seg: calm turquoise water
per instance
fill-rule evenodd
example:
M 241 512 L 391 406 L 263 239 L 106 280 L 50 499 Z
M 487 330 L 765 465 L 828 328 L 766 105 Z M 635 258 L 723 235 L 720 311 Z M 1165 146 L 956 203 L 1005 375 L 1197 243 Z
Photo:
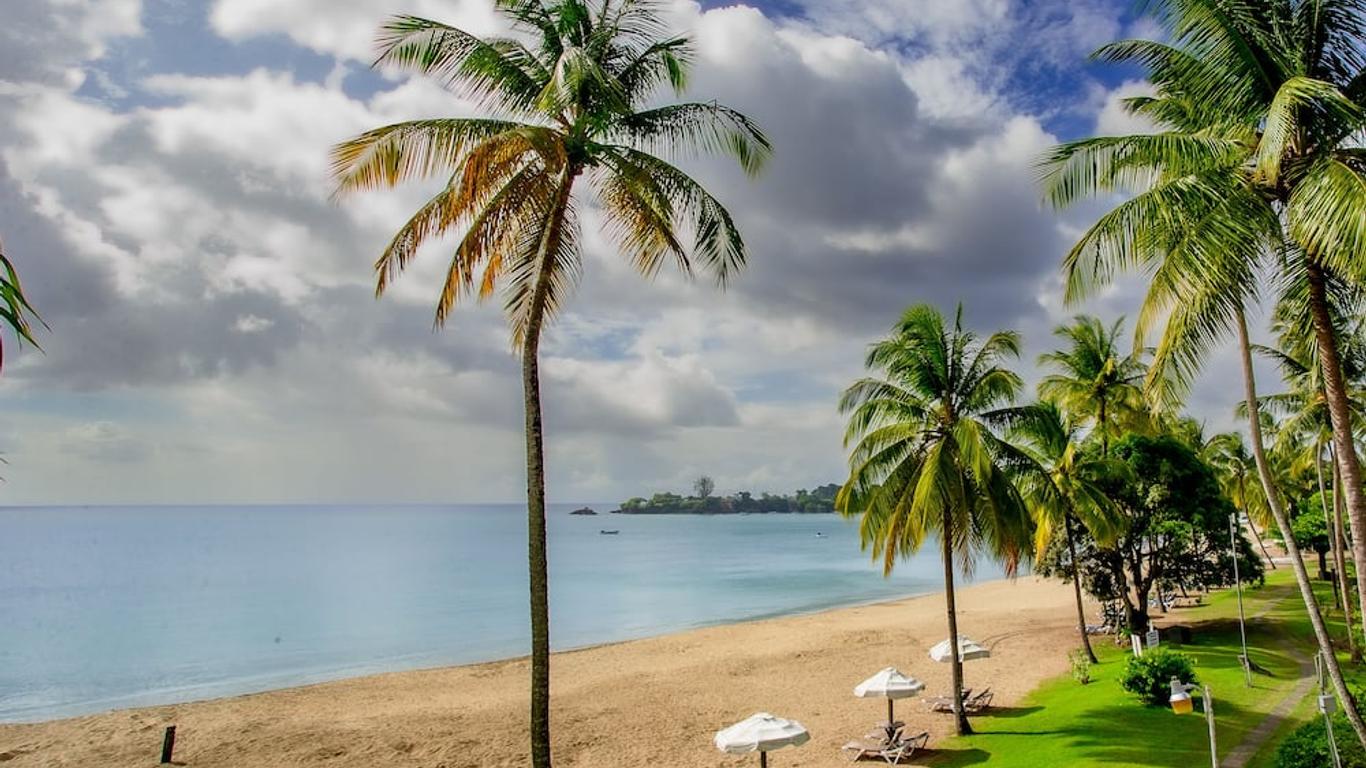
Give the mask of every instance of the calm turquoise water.
M 515 505 L 445 507 L 298 507 L 0 508 L 0 720 L 37 720 L 109 709 L 223 696 L 383 671 L 490 660 L 526 654 L 528 641 L 525 512 Z M 935 590 L 942 576 L 932 548 L 885 578 L 859 549 L 854 525 L 835 516 L 568 516 L 574 505 L 552 505 L 550 514 L 552 643 L 558 649 L 665 633 L 697 626 L 784 614 Z M 977 579 L 999 575 L 983 563 Z M 599 535 L 602 528 L 621 530 L 618 536 Z

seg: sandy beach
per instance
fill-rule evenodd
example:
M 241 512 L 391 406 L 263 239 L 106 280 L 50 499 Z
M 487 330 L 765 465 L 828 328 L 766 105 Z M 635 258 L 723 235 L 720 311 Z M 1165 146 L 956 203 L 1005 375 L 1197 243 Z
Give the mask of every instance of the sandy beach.
M 838 748 L 885 716 L 885 701 L 853 698 L 851 687 L 888 664 L 925 681 L 932 695 L 947 691 L 949 667 L 928 660 L 927 649 L 946 636 L 943 596 L 938 595 L 791 617 L 729 625 L 556 654 L 552 665 L 554 748 L 557 765 L 590 768 L 642 765 L 716 767 L 758 764 L 757 759 L 723 755 L 710 744 L 714 731 L 761 710 L 801 721 L 813 735 L 808 745 L 773 754 L 772 766 L 830 766 L 843 764 Z M 528 666 L 524 659 L 468 666 L 388 674 L 272 692 L 172 706 L 126 710 L 37 724 L 0 725 L 0 762 L 8 766 L 155 766 L 165 725 L 178 726 L 177 763 L 198 767 L 308 766 L 462 768 L 527 765 L 525 726 Z M 976 585 L 959 591 L 959 629 L 992 649 L 992 657 L 965 665 L 967 685 L 992 688 L 997 706 L 1009 707 L 1038 683 L 1068 670 L 1067 653 L 1076 643 L 1070 587 L 1058 582 L 1026 578 Z M 897 716 L 932 733 L 931 747 L 952 728 L 949 716 L 926 713 L 919 701 L 901 701 Z

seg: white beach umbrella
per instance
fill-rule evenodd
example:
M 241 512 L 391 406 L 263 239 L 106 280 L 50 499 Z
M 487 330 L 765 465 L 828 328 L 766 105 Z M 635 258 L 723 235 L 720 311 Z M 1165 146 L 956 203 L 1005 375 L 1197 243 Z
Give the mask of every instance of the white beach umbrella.
M 964 636 L 958 635 L 958 642 L 959 656 L 962 661 L 967 661 L 990 657 L 989 649 Z M 950 662 L 952 658 L 952 651 L 949 638 L 930 648 L 929 657 L 936 662 Z
M 809 740 L 809 732 L 799 723 L 762 712 L 715 733 L 714 743 L 721 751 L 733 754 L 743 754 L 756 751 L 760 753 L 760 768 L 767 767 L 766 753 L 789 746 L 799 746 Z
M 925 686 L 921 681 L 906 675 L 892 667 L 886 667 L 854 688 L 854 696 L 862 698 L 886 698 L 888 707 L 888 724 L 894 722 L 893 702 L 897 699 L 913 697 L 923 691 Z

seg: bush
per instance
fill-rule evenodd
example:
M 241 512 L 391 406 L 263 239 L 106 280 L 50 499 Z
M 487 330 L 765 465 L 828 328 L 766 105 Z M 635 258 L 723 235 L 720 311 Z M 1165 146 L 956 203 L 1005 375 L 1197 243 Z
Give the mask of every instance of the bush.
M 1091 663 L 1089 658 L 1083 649 L 1077 649 L 1069 653 L 1069 659 L 1071 666 L 1071 672 L 1074 679 L 1081 684 L 1084 685 L 1091 683 Z
M 1331 758 L 1322 716 L 1316 714 L 1312 720 L 1294 731 L 1280 744 L 1275 753 L 1275 768 L 1321 768 L 1332 765 Z M 1333 730 L 1343 768 L 1366 768 L 1366 752 L 1355 735 L 1345 715 L 1340 712 L 1333 717 Z
M 1187 655 L 1160 647 L 1146 652 L 1140 657 L 1130 657 L 1120 680 L 1123 689 L 1134 694 L 1143 702 L 1152 706 L 1167 706 L 1171 695 L 1170 680 L 1174 677 L 1185 683 L 1197 683 L 1192 661 Z

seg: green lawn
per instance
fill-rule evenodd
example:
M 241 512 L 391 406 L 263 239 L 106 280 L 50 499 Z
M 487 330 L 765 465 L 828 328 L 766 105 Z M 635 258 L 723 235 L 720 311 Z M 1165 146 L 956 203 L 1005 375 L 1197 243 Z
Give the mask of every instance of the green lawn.
M 1313 718 L 1320 717 L 1315 707 L 1314 699 L 1312 694 L 1304 699 L 1281 725 L 1266 745 L 1256 753 L 1249 763 L 1249 768 L 1273 768 L 1275 748 L 1279 741 L 1293 730 Z M 1366 666 L 1351 664 L 1347 654 L 1339 652 L 1339 660 L 1347 679 L 1348 685 L 1354 687 L 1366 687 Z M 1302 637 L 1304 644 L 1312 654 L 1313 635 L 1307 620 L 1301 610 L 1294 627 L 1297 637 Z M 1345 626 L 1341 612 L 1328 610 L 1329 633 L 1339 640 L 1345 636 Z M 1333 590 L 1327 583 L 1315 582 L 1314 587 L 1321 605 L 1332 607 Z M 1294 605 L 1287 603 L 1285 607 L 1293 608 L 1302 604 L 1298 599 L 1298 591 L 1296 591 Z M 1353 738 L 1350 732 L 1346 734 L 1338 734 L 1339 738 Z M 1349 564 L 1349 577 L 1354 577 Z M 1311 575 L 1315 569 L 1311 566 Z M 1358 625 L 1357 632 L 1361 631 Z
M 958 766 L 985 763 L 999 767 L 1052 765 L 1159 766 L 1194 768 L 1209 765 L 1207 729 L 1201 712 L 1179 717 L 1166 708 L 1146 707 L 1120 689 L 1117 679 L 1129 651 L 1099 637 L 1095 647 L 1102 663 L 1092 667 L 1093 682 L 1083 687 L 1068 676 L 1049 681 L 1013 707 L 1001 708 L 973 719 L 977 734 L 941 742 L 929 766 Z M 1286 650 L 1286 644 L 1299 649 L 1306 657 L 1313 653 L 1312 633 L 1290 571 L 1285 567 L 1269 573 L 1266 586 L 1244 591 L 1248 617 L 1266 612 L 1265 619 L 1249 623 L 1250 656 L 1263 670 L 1248 689 L 1237 661 L 1239 649 L 1236 602 L 1232 590 L 1212 595 L 1203 607 L 1173 611 L 1167 622 L 1193 626 L 1192 643 L 1179 647 L 1194 658 L 1199 679 L 1212 687 L 1221 757 L 1238 744 L 1293 687 L 1299 676 L 1299 666 Z M 1271 749 L 1265 749 L 1252 765 L 1270 766 Z M 1306 703 L 1296 723 L 1313 714 Z M 1355 668 L 1353 674 L 1366 683 L 1364 671 Z

